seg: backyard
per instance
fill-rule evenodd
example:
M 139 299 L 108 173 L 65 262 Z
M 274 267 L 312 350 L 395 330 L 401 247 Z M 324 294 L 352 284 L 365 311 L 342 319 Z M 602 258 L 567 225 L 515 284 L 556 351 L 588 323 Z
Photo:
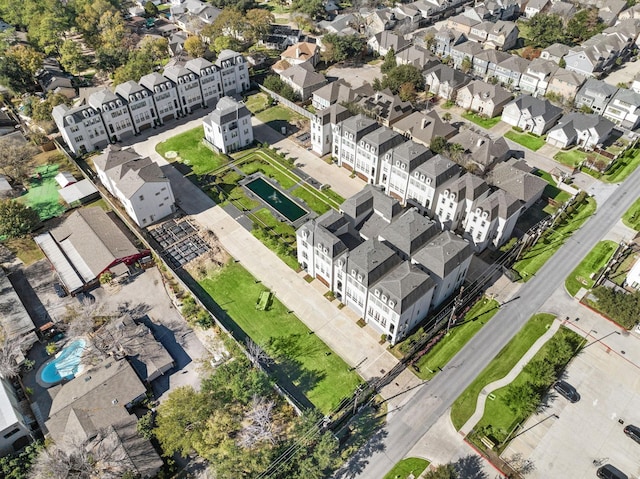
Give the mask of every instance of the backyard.
M 564 243 L 596 210 L 596 204 L 594 198 L 587 198 L 577 206 L 567 208 L 567 215 L 564 220 L 559 219 L 554 227 L 541 237 L 534 246 L 527 250 L 523 257 L 513 265 L 512 269 L 518 272 L 523 281 L 528 281 Z
M 16 238 L 3 241 L 3 245 L 9 249 L 13 253 L 27 266 L 45 257 L 44 255 L 33 239 L 29 237 L 23 238 Z
M 256 311 L 256 305 L 261 293 L 267 289 L 239 264 L 231 261 L 223 269 L 199 282 L 200 286 L 205 290 L 225 314 L 224 315 L 234 323 L 225 325 L 233 330 L 236 338 L 241 337 L 243 332 L 263 348 L 275 361 L 273 372 L 278 379 L 278 383 L 286 387 L 289 383 L 302 393 L 313 405 L 326 414 L 336 407 L 342 399 L 350 395 L 362 380 L 340 357 L 335 354 L 294 315 L 275 297 L 267 311 Z
M 29 180 L 27 187 L 27 193 L 19 197 L 18 200 L 35 210 L 38 214 L 41 220 L 45 220 L 59 216 L 67 209 L 58 193 L 59 186 L 54 177 L 58 174 L 58 164 L 55 165 L 47 165 L 35 167 L 35 173 Z
M 308 125 L 309 119 L 281 105 L 276 105 L 259 112 L 255 115 L 258 119 L 280 133 L 284 126 L 287 130 L 287 134 L 295 133 Z
M 194 174 L 200 176 L 215 170 L 228 163 L 229 159 L 226 155 L 215 153 L 203 143 L 204 133 L 204 128 L 201 126 L 170 138 L 160 143 L 156 146 L 156 151 L 166 159 L 171 162 L 177 161 L 189 167 Z
M 575 296 L 581 288 L 590 289 L 593 287 L 595 277 L 597 277 L 615 252 L 618 246 L 616 242 L 607 240 L 598 243 L 565 280 L 565 287 L 571 296 Z
M 469 121 L 470 121 L 480 126 L 485 129 L 490 129 L 494 127 L 498 123 L 501 121 L 501 116 L 497 116 L 492 118 L 488 118 L 477 113 L 473 112 L 467 112 L 463 114 L 462 113 L 462 117 Z
M 421 357 L 415 364 L 418 368 L 416 371 L 417 376 L 424 380 L 431 380 L 437 373 L 439 368 L 443 368 L 486 323 L 497 313 L 499 306 L 498 302 L 485 297 L 480 300 L 469 310 L 461 321 L 426 354 Z
M 492 382 L 504 377 L 515 365 L 537 340 L 541 336 L 542 336 L 552 323 L 555 317 L 550 314 L 535 314 L 525 325 L 453 403 L 451 410 L 451 419 L 456 430 L 460 430 L 465 423 L 469 420 L 475 411 L 478 397 L 483 388 Z
M 251 113 L 255 115 L 261 112 L 269 107 L 269 99 L 266 93 L 257 93 L 246 97 L 245 102 L 247 108 Z
M 624 180 L 637 168 L 640 163 L 640 149 L 632 148 L 623 153 L 610 167 L 604 174 L 598 172 L 587 167 L 583 167 L 583 171 L 607 183 L 616 183 Z M 579 164 L 589 157 L 594 157 L 596 161 L 601 160 L 604 164 L 608 164 L 610 160 L 604 156 L 591 152 L 584 152 L 574 148 L 574 149 L 557 153 L 553 158 L 557 161 L 573 168 L 577 168 Z
M 536 151 L 546 144 L 544 138 L 530 133 L 521 133 L 511 130 L 506 132 L 504 136 L 509 139 L 533 151 Z

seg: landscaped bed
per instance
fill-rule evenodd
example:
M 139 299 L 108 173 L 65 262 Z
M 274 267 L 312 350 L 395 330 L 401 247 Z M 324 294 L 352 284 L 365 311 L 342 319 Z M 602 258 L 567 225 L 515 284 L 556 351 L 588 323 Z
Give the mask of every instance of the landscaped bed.
M 204 128 L 201 126 L 170 138 L 160 143 L 156 147 L 156 151 L 169 161 L 179 161 L 192 169 L 193 173 L 199 176 L 215 170 L 228 163 L 228 158 L 224 155 L 215 153 L 203 143 L 204 133 Z
M 505 376 L 548 328 L 554 320 L 554 316 L 550 314 L 536 314 L 525 325 L 499 353 L 454 402 L 451 409 L 451 419 L 456 430 L 460 429 L 472 416 L 476 408 L 478 396 L 483 388 L 489 384 Z
M 515 131 L 511 130 L 511 131 L 506 132 L 504 136 L 509 139 L 533 151 L 537 151 L 539 149 L 544 146 L 545 142 L 544 138 L 534 135 L 530 133 L 519 133 Z
M 581 288 L 592 289 L 595 277 L 600 273 L 612 256 L 617 247 L 617 242 L 606 240 L 598 243 L 565 280 L 565 287 L 571 296 L 575 296 Z
M 260 294 L 265 288 L 239 264 L 231 261 L 222 270 L 199 282 L 202 287 L 225 312 L 234 324 L 227 325 L 233 329 L 239 328 L 258 344 L 263 346 L 269 355 L 276 360 L 275 375 L 286 383 L 290 382 L 304 394 L 322 413 L 327 413 L 337 406 L 342 399 L 350 395 L 361 380 L 340 357 L 335 354 L 294 315 L 289 313 L 286 307 L 274 296 L 268 311 L 257 311 L 255 307 Z

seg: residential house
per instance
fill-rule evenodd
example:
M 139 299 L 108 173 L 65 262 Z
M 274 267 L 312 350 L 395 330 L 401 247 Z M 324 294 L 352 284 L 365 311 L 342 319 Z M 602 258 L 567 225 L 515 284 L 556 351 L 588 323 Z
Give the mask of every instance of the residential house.
M 316 111 L 324 109 L 335 103 L 348 103 L 355 100 L 356 94 L 344 80 L 340 79 L 339 80 L 329 83 L 313 92 L 312 105 Z
M 378 185 L 380 181 L 381 162 L 385 155 L 395 147 L 406 141 L 404 137 L 398 133 L 384 126 L 370 132 L 361 138 L 357 144 L 356 151 L 354 171 L 356 175 L 368 183 Z
M 450 124 L 443 121 L 434 110 L 427 113 L 419 112 L 414 112 L 393 124 L 393 129 L 408 138 L 424 145 L 428 147 L 433 139 L 436 137 L 450 138 L 456 134 L 458 130 Z
M 618 92 L 618 88 L 600 80 L 589 78 L 579 90 L 575 98 L 575 107 L 579 109 L 585 107 L 598 114 L 602 114 L 614 95 Z
M 215 64 L 221 71 L 222 89 L 222 93 L 226 96 L 232 96 L 242 93 L 250 88 L 249 74 L 244 56 L 232 50 L 222 50 L 218 55 Z
M 0 268 L 0 327 L 5 338 L 12 340 L 20 338 L 26 339 L 27 344 L 31 344 L 37 339 L 34 334 L 36 327 L 30 315 L 4 270 Z M 15 360 L 19 366 L 26 359 L 23 355 L 16 355 Z M 0 400 L 0 412 L 4 412 L 5 403 Z M 0 424 L 3 418 L 2 414 L 0 414 Z M 2 442 L 0 439 L 0 451 L 2 448 Z M 28 342 L 32 336 L 34 341 Z M 0 395 L 3 393 L 0 388 Z M 8 419 L 7 415 L 3 419 Z
M 303 101 L 309 99 L 312 93 L 326 84 L 327 80 L 322 74 L 315 72 L 311 63 L 302 63 L 304 64 L 294 65 L 279 73 L 280 77 L 284 83 L 292 87 L 294 91 Z
M 173 65 L 165 68 L 163 73 L 165 77 L 172 81 L 176 87 L 176 92 L 181 112 L 184 115 L 191 113 L 202 105 L 202 94 L 199 76 L 189 69 L 184 66 L 178 65 Z
M 502 189 L 520 201 L 524 211 L 531 207 L 534 203 L 540 199 L 548 183 L 542 178 L 533 174 L 531 169 L 524 160 L 519 160 L 512 158 L 512 159 L 496 164 L 487 177 L 487 182 L 492 186 Z
M 433 154 L 428 148 L 421 144 L 408 140 L 394 148 L 383 157 L 381 167 L 380 183 L 386 194 L 396 199 L 402 204 L 406 204 L 409 179 L 416 168 L 431 158 Z
M 361 20 L 358 15 L 351 13 L 345 14 L 338 14 L 331 20 L 324 20 L 317 23 L 319 29 L 327 33 L 334 33 L 340 35 L 349 35 L 358 34 L 360 29 Z
M 464 151 L 464 156 L 463 160 L 466 164 L 468 169 L 472 169 L 476 171 L 480 174 L 484 173 L 491 169 L 495 164 L 506 160 L 510 157 L 512 152 L 504 137 L 493 139 L 484 133 L 474 131 L 473 129 L 465 129 L 449 140 L 453 144 L 457 144 L 461 145 Z
M 445 190 L 451 183 L 460 176 L 463 170 L 460 166 L 442 155 L 438 154 L 429 159 L 415 168 L 410 177 L 407 192 L 401 196 L 406 197 L 406 204 L 418 208 L 418 210 L 431 216 L 441 216 L 441 212 L 438 211 L 436 202 L 441 192 Z
M 206 3 L 199 0 L 181 0 L 183 1 L 171 2 L 170 11 L 170 20 L 183 30 L 193 35 L 199 35 L 203 27 L 207 25 L 211 25 L 220 14 L 221 10 Z
M 485 20 L 490 21 L 495 20 L 493 17 L 493 12 L 488 9 L 484 4 L 480 3 L 477 6 L 464 8 L 466 9 L 462 13 L 462 14 L 474 20 L 478 23 L 485 21 Z
M 308 42 L 299 42 L 287 48 L 280 56 L 281 59 L 286 61 L 291 65 L 297 65 L 309 62 L 314 68 L 319 60 L 319 56 L 320 48 L 317 44 Z
M 484 44 L 487 40 L 490 32 L 494 27 L 494 22 L 487 20 L 472 26 L 471 31 L 468 36 L 468 39 L 479 43 Z
M 450 100 L 455 100 L 458 91 L 467 84 L 469 83 L 470 79 L 467 75 L 444 64 L 439 64 L 424 72 L 425 82 L 425 89 L 438 97 Z
M 315 114 L 311 121 L 311 139 L 312 151 L 321 156 L 323 156 L 331 152 L 333 137 L 332 129 L 338 124 L 353 115 L 345 107 L 338 103 L 335 103 L 328 107 L 321 109 L 317 109 Z
M 523 95 L 509 103 L 504 108 L 502 116 L 502 121 L 538 135 L 542 135 L 552 127 L 559 120 L 562 115 L 562 109 L 551 104 L 548 100 L 544 99 L 535 98 L 529 95 Z
M 559 67 L 554 61 L 537 58 L 532 60 L 527 69 L 522 75 L 519 86 L 523 92 L 532 94 L 534 96 L 541 96 L 545 95 L 552 77 Z
M 557 96 L 564 102 L 573 102 L 574 99 L 580 88 L 586 80 L 586 77 L 562 68 L 559 68 L 552 76 L 552 77 L 547 88 L 547 94 L 552 94 Z
M 636 261 L 631 268 L 627 274 L 624 285 L 638 291 L 640 288 L 640 261 Z
M 399 52 L 396 52 L 396 61 L 397 65 L 407 65 L 409 64 L 414 66 L 421 70 L 436 64 L 439 61 L 435 55 L 429 50 L 423 47 L 416 45 L 411 45 Z
M 157 120 L 157 113 L 151 93 L 144 87 L 132 80 L 117 85 L 114 92 L 121 98 L 128 108 L 134 129 L 135 133 L 139 133 L 146 129 L 156 126 Z
M 467 40 L 467 37 L 463 33 L 445 28 L 437 33 L 434 38 L 435 42 L 434 46 L 436 55 L 443 57 L 451 56 L 451 48 Z
M 215 65 L 203 58 L 196 58 L 190 60 L 185 63 L 185 68 L 194 73 L 199 79 L 199 86 L 201 93 L 201 102 L 203 107 L 205 107 L 216 104 L 219 98 L 223 95 L 222 90 L 222 84 L 221 71 L 215 67 Z
M 367 43 L 370 52 L 374 52 L 381 56 L 385 56 L 388 52 L 392 50 L 396 53 L 400 52 L 410 46 L 411 42 L 407 40 L 403 36 L 387 30 L 385 30 L 371 37 Z
M 560 62 L 569 51 L 570 47 L 564 44 L 560 43 L 555 43 L 542 50 L 540 57 L 545 60 L 549 60 L 559 64 Z
M 499 64 L 511 57 L 511 55 L 505 52 L 489 49 L 481 52 L 474 56 L 473 61 L 473 72 L 475 75 L 485 79 L 495 76 L 496 69 Z
M 423 21 L 423 18 L 419 10 L 410 4 L 397 3 L 392 9 L 392 13 L 394 13 L 398 21 L 396 28 L 396 30 L 412 32 L 418 29 Z
M 627 9 L 622 11 L 618 16 L 618 20 L 621 21 L 632 20 L 636 20 L 640 19 L 640 5 L 637 4 Z
M 64 104 L 61 104 L 54 107 L 52 111 L 52 116 L 61 135 L 71 152 L 77 155 L 81 155 L 91 151 L 102 149 L 109 143 L 110 137 L 107 132 L 100 113 L 95 109 L 88 105 L 72 108 Z
M 515 22 L 500 20 L 499 19 L 488 32 L 488 36 L 485 44 L 485 48 L 493 48 L 504 51 L 510 50 L 516 46 L 519 34 L 519 30 Z
M 550 15 L 555 15 L 559 16 L 563 20 L 565 24 L 575 15 L 577 11 L 575 6 L 571 3 L 562 1 L 551 2 L 551 6 L 546 13 Z
M 510 102 L 513 96 L 509 91 L 497 85 L 493 85 L 479 80 L 474 80 L 461 88 L 458 92 L 456 99 L 456 104 L 461 107 L 481 114 L 491 118 L 500 115 L 505 105 Z
M 479 43 L 472 41 L 467 41 L 451 48 L 451 57 L 453 61 L 453 67 L 461 70 L 465 73 L 469 72 L 465 70 L 471 70 L 474 57 L 483 51 L 482 47 Z M 466 59 L 467 64 L 463 65 Z
M 62 285 L 72 295 L 84 289 L 93 287 L 98 283 L 100 275 L 106 271 L 117 273 L 127 271 L 126 265 L 134 263 L 144 256 L 148 255 L 148 251 L 140 251 L 135 247 L 110 216 L 100 207 L 79 208 L 64 219 L 61 225 L 47 232 L 33 238 L 53 266 Z
M 34 440 L 30 425 L 36 421 L 28 418 L 20 404 L 17 394 L 10 381 L 4 378 L 0 378 L 0 454 L 6 455 L 18 452 Z
M 459 15 L 452 16 L 447 19 L 446 28 L 462 33 L 467 36 L 471 33 L 471 28 L 481 22 L 481 20 L 477 20 L 468 16 L 463 13 L 457 14 Z
M 636 74 L 630 87 L 631 90 L 637 93 L 640 93 L 640 74 Z
M 494 75 L 496 79 L 504 85 L 506 85 L 512 89 L 519 88 L 522 75 L 526 73 L 531 62 L 521 57 L 510 55 L 510 57 L 499 63 L 496 67 Z
M 634 19 L 628 19 L 626 20 L 621 20 L 616 24 L 603 30 L 603 35 L 610 36 L 616 36 L 625 44 L 623 48 L 624 52 L 630 52 L 634 50 L 636 46 L 636 43 L 640 34 L 640 23 Z
M 139 84 L 149 90 L 152 94 L 158 115 L 159 125 L 170 119 L 177 118 L 181 114 L 181 110 L 176 89 L 175 84 L 158 72 L 154 72 L 140 78 Z
M 475 251 L 480 252 L 490 245 L 498 248 L 510 238 L 521 211 L 521 202 L 503 189 L 498 188 L 487 196 L 480 199 L 474 204 L 466 219 L 463 237 L 472 243 Z
M 605 25 L 610 26 L 614 25 L 618 21 L 619 15 L 622 11 L 626 9 L 628 5 L 625 0 L 608 0 L 598 11 L 598 16 L 602 21 Z
M 175 201 L 169 179 L 165 176 L 159 166 L 147 157 L 142 159 L 134 150 L 121 150 L 117 145 L 110 145 L 103 153 L 94 159 L 96 172 L 101 182 L 110 193 L 118 199 L 131 219 L 140 227 L 146 227 L 175 212 Z
M 573 112 L 563 116 L 558 124 L 549 131 L 546 138 L 546 142 L 560 148 L 568 148 L 575 145 L 586 150 L 591 150 L 596 146 L 607 140 L 616 125 L 613 122 L 595 113 L 587 115 L 582 113 Z
M 521 10 L 521 2 L 518 0 L 489 0 L 484 2 L 484 7 L 489 13 L 488 19 L 489 18 L 495 21 L 502 20 L 511 20 L 520 16 Z
M 436 307 L 456 292 L 463 284 L 474 252 L 468 242 L 459 236 L 449 231 L 444 231 L 432 239 L 412 256 L 412 262 L 429 274 L 431 278 L 435 283 L 431 306 Z
M 550 5 L 550 0 L 529 0 L 527 3 L 524 11 L 525 17 L 529 19 L 532 18 L 539 13 L 544 12 Z
M 351 171 L 355 170 L 358 145 L 362 138 L 371 132 L 381 127 L 376 121 L 363 115 L 357 115 L 357 116 L 349 118 L 337 124 L 333 131 L 333 142 L 332 155 L 337 161 L 338 166 L 344 167 Z
M 298 29 L 293 28 L 287 25 L 271 24 L 269 27 L 269 32 L 265 38 L 258 42 L 262 44 L 267 48 L 271 49 L 284 50 L 288 47 L 299 42 L 303 33 Z
M 171 34 L 168 41 L 169 54 L 173 57 L 179 56 L 184 50 L 184 45 L 189 35 L 188 33 L 182 31 L 178 31 Z
M 44 93 L 56 93 L 61 94 L 70 99 L 74 98 L 76 95 L 76 91 L 73 85 L 71 76 L 63 72 L 59 62 L 55 59 L 50 57 L 43 60 L 42 67 L 36 74 L 37 81 Z
M 206 142 L 220 152 L 227 154 L 243 149 L 252 144 L 254 140 L 253 133 L 253 128 L 251 122 L 251 113 L 244 104 L 229 97 L 223 97 L 218 102 L 214 110 L 203 119 L 204 134 Z
M 612 121 L 617 125 L 629 130 L 635 130 L 640 124 L 640 94 L 625 88 L 621 88 L 612 96 L 611 100 L 607 105 L 602 115 L 606 118 Z
M 385 126 L 390 126 L 413 112 L 413 108 L 410 102 L 406 101 L 402 101 L 398 95 L 394 95 L 388 88 L 374 93 L 374 95 L 361 98 L 357 103 L 368 115 L 376 118 L 376 120 Z
M 468 172 L 461 176 L 447 183 L 446 187 L 439 192 L 435 209 L 435 215 L 440 225 L 445 229 L 452 231 L 459 229 L 463 224 L 470 213 L 473 205 L 490 194 L 490 190 L 488 184 L 480 177 Z

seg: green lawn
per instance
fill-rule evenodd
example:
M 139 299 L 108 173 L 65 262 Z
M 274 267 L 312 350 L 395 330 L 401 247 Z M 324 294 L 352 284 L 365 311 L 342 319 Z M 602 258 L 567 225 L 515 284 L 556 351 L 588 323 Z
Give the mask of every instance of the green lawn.
M 419 369 L 416 373 L 421 379 L 426 380 L 432 379 L 438 371 L 438 367 L 443 368 L 453 356 L 458 353 L 471 338 L 497 313 L 499 306 L 498 302 L 485 297 L 474 305 L 466 314 L 464 320 L 455 327 L 426 354 L 419 359 L 416 363 Z
M 16 238 L 7 240 L 2 243 L 5 246 L 12 252 L 27 266 L 45 257 L 41 250 L 32 238 L 28 237 L 24 238 Z
M 310 191 L 307 187 L 301 186 L 292 191 L 291 194 L 299 198 L 305 202 L 307 206 L 317 213 L 319 216 L 330 210 L 332 206 L 330 204 L 320 197 L 322 193 L 314 192 Z
M 171 151 L 177 153 L 181 162 L 191 167 L 194 173 L 199 176 L 219 168 L 228 162 L 228 157 L 222 154 L 215 153 L 211 150 L 203 143 L 204 133 L 203 127 L 201 126 L 170 138 L 160 143 L 156 147 L 156 151 L 169 161 L 176 161 L 176 158 L 167 158 L 166 153 Z
M 624 181 L 640 164 L 640 149 L 632 149 L 626 151 L 624 155 L 615 162 L 605 175 L 601 176 L 602 181 L 610 183 L 616 183 Z
M 571 235 L 576 230 L 595 212 L 596 204 L 594 198 L 588 198 L 585 203 L 581 204 L 569 219 L 555 228 L 553 232 L 545 236 L 538 241 L 534 247 L 529 250 L 524 254 L 523 258 L 514 264 L 513 269 L 517 271 L 525 282 L 529 280 L 544 264 L 562 245 Z
M 536 151 L 542 147 L 545 143 L 544 137 L 538 137 L 528 133 L 519 133 L 515 131 L 511 130 L 511 131 L 506 132 L 504 136 L 509 139 L 533 151 Z
M 254 115 L 261 121 L 267 124 L 272 128 L 279 132 L 283 126 L 289 128 L 288 124 L 294 120 L 309 121 L 306 117 L 304 117 L 281 105 L 276 105 Z
M 496 399 L 486 401 L 484 415 L 475 428 L 477 430 L 490 428 L 492 438 L 504 447 L 503 442 L 508 439 L 508 435 L 517 425 L 527 419 L 528 415 L 517 412 L 510 408 L 508 402 L 505 397 L 510 386 L 516 387 L 531 382 L 531 375 L 527 370 L 523 370 L 514 380 L 511 384 L 492 392 Z M 547 343 L 545 343 L 531 360 L 544 360 L 549 357 L 552 350 L 552 343 L 562 341 L 562 337 L 571 337 L 573 343 L 580 344 L 581 338 L 576 332 L 562 326 Z
M 247 175 L 260 171 L 267 176 L 276 180 L 284 190 L 292 187 L 299 182 L 299 179 L 291 173 L 286 173 L 282 170 L 285 168 L 279 168 L 258 157 L 253 157 L 239 165 L 238 164 L 239 169 Z
M 266 311 L 257 311 L 255 305 L 260 295 L 266 288 L 255 280 L 241 265 L 232 261 L 212 277 L 208 277 L 199 283 L 202 287 L 220 307 L 224 309 L 235 324 L 236 328 L 240 328 L 257 343 L 263 345 L 265 349 L 276 361 L 275 373 L 281 383 L 292 383 L 301 392 L 321 411 L 326 414 L 338 405 L 343 398 L 351 394 L 361 379 L 338 355 L 334 353 L 293 314 L 289 314 L 286 307 L 274 296 L 272 306 Z
M 429 461 L 418 458 L 406 458 L 397 463 L 391 471 L 384 476 L 384 479 L 407 479 L 412 473 L 414 478 L 418 478 L 429 465 Z
M 487 118 L 478 114 L 474 112 L 467 112 L 462 115 L 462 117 L 480 126 L 485 129 L 489 129 L 493 128 L 496 124 L 500 122 L 501 118 L 499 115 L 493 118 Z
M 558 152 L 554 157 L 554 160 L 571 167 L 576 168 L 580 162 L 582 162 L 586 157 L 586 153 L 576 149 L 571 150 Z
M 483 388 L 490 383 L 504 377 L 515 365 L 530 348 L 540 336 L 542 336 L 554 320 L 554 316 L 550 314 L 536 314 L 525 325 L 476 378 L 454 402 L 451 409 L 451 419 L 456 430 L 460 429 L 473 414 L 476 408 L 478 396 Z
M 623 223 L 630 228 L 634 229 L 636 231 L 640 231 L 640 198 L 638 198 L 628 210 L 624 214 L 622 218 Z
M 251 113 L 256 114 L 264 110 L 268 107 L 268 96 L 264 93 L 257 93 L 246 97 L 245 104 Z
M 594 280 L 590 276 L 597 275 L 600 271 L 607 263 L 617 248 L 617 242 L 606 240 L 600 242 L 594 247 L 574 270 L 565 280 L 565 286 L 571 296 L 575 296 L 582 287 L 589 289 L 593 288 Z
M 268 208 L 263 208 L 251 214 L 253 221 L 254 217 L 261 225 L 271 228 L 285 240 L 295 243 L 296 239 L 296 229 L 288 223 L 279 221 L 273 216 Z
M 45 220 L 62 215 L 66 208 L 58 193 L 59 186 L 54 177 L 58 174 L 58 165 L 47 165 L 38 167 L 34 170 L 41 175 L 40 179 L 34 178 L 30 178 L 26 194 L 18 198 L 18 200 L 35 210 L 38 214 L 41 220 Z

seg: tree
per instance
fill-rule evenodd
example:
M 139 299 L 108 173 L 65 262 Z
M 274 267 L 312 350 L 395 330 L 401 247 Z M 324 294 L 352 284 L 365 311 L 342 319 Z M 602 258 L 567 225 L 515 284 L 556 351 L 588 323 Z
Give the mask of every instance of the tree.
M 5 86 L 16 93 L 23 93 L 33 89 L 34 83 L 32 76 L 20 66 L 16 58 L 9 56 L 5 56 L 0 63 L 0 84 Z
M 204 54 L 205 50 L 205 46 L 199 36 L 195 35 L 188 37 L 185 41 L 184 45 L 184 49 L 190 56 L 195 58 L 200 57 Z
M 273 424 L 273 420 L 272 416 L 275 402 L 258 396 L 254 396 L 250 409 L 245 415 L 243 423 L 243 428 L 240 434 L 240 445 L 246 448 L 253 448 L 257 443 L 264 442 L 275 444 L 278 432 L 277 427 Z
M 468 73 L 471 69 L 473 67 L 473 63 L 470 57 L 466 56 L 465 56 L 462 61 L 460 67 L 460 68 L 463 73 Z
M 530 383 L 525 383 L 521 384 L 513 384 L 509 385 L 503 399 L 507 405 L 513 412 L 522 416 L 523 417 L 528 416 L 536 410 L 540 402 L 540 395 Z
M 399 92 L 400 86 L 406 83 L 412 84 L 416 90 L 420 90 L 424 88 L 424 78 L 421 71 L 413 65 L 400 65 L 395 68 L 386 75 L 383 78 L 381 83 L 383 88 L 389 88 L 394 94 Z
M 429 33 L 425 34 L 424 41 L 425 47 L 430 50 L 433 50 L 433 48 L 435 44 L 435 36 L 433 32 L 427 32 Z
M 263 85 L 264 87 L 274 92 L 291 101 L 295 101 L 297 96 L 293 89 L 289 85 L 285 84 L 279 76 L 275 75 L 270 75 L 265 78 Z
M 392 71 L 397 65 L 394 48 L 392 47 L 385 55 L 383 64 L 382 64 L 380 69 L 383 74 L 386 74 Z
M 260 7 L 259 9 L 251 9 L 246 12 L 246 21 L 247 27 L 244 33 L 244 40 L 250 43 L 255 43 L 266 38 L 270 32 L 271 26 L 275 21 L 274 15 L 269 11 Z
M 34 155 L 38 154 L 38 149 L 27 143 L 22 143 L 11 139 L 5 138 L 0 140 L 0 172 L 7 176 L 12 180 L 16 182 L 23 181 L 28 176 L 28 172 L 30 168 L 30 161 Z
M 566 27 L 566 34 L 568 42 L 576 44 L 580 44 L 595 35 L 602 32 L 606 27 L 606 25 L 599 16 L 599 11 L 595 8 L 586 8 L 576 13 L 569 21 Z
M 448 145 L 447 140 L 443 137 L 439 136 L 435 136 L 431 141 L 429 147 L 435 154 L 439 154 L 445 151 Z
M 10 337 L 3 331 L 3 338 L 0 344 L 0 376 L 5 379 L 10 379 L 18 375 L 20 368 L 17 359 L 22 357 L 27 349 L 27 338 L 24 336 Z M 0 304 L 0 313 L 2 310 L 7 304 Z
M 308 15 L 312 19 L 316 19 L 323 16 L 325 11 L 324 6 L 323 0 L 293 0 L 291 4 L 292 10 L 298 12 Z
M 32 76 L 42 67 L 43 55 L 35 50 L 34 48 L 20 44 L 20 45 L 11 46 L 5 53 L 5 55 L 14 59 L 21 68 Z
M 242 38 L 243 34 L 247 28 L 247 22 L 242 12 L 234 8 L 224 8 L 211 25 L 204 26 L 202 30 L 202 36 L 213 39 L 222 35 L 226 35 L 234 38 L 238 40 Z
M 158 16 L 159 12 L 158 7 L 151 1 L 147 1 L 144 8 L 146 16 L 151 18 L 156 17 Z
M 60 48 L 60 63 L 63 68 L 69 72 L 76 75 L 87 68 L 87 58 L 82 54 L 82 49 L 78 42 L 67 38 L 62 44 Z
M 154 429 L 156 426 L 155 415 L 153 411 L 148 411 L 145 415 L 141 416 L 138 420 L 136 427 L 137 432 L 144 438 L 148 440 L 152 439 L 155 435 L 154 433 Z
M 524 370 L 530 377 L 530 382 L 536 387 L 544 387 L 549 385 L 555 380 L 556 374 L 554 366 L 551 362 L 539 359 L 530 362 L 525 366 Z
M 408 82 L 401 85 L 398 94 L 402 101 L 407 101 L 411 102 L 415 101 L 417 95 L 415 87 L 412 83 Z
M 327 51 L 323 56 L 326 62 L 339 62 L 347 60 L 349 58 L 355 59 L 360 57 L 365 47 L 366 43 L 363 37 L 359 35 L 345 35 L 343 36 L 332 33 L 323 36 L 323 43 Z
M 558 63 L 559 67 L 561 68 L 565 68 L 566 66 L 566 60 L 565 62 L 564 58 L 561 58 Z
M 448 112 L 445 112 L 442 116 L 442 120 L 444 120 L 446 122 L 450 122 L 452 118 L 452 114 Z
M 445 464 L 437 467 L 429 471 L 424 475 L 424 479 L 459 479 L 460 476 L 453 464 Z
M 250 359 L 255 366 L 259 366 L 261 364 L 269 364 L 273 362 L 273 360 L 266 352 L 263 347 L 262 347 L 249 338 L 247 338 L 246 343 L 246 349 Z
M 56 54 L 62 43 L 62 39 L 67 28 L 68 24 L 64 15 L 60 15 L 54 12 L 48 12 L 36 18 L 34 16 L 28 26 L 28 38 L 36 47 L 47 55 Z
M 216 36 L 210 45 L 209 49 L 218 55 L 222 50 L 228 49 L 232 50 L 237 51 L 241 49 L 241 45 L 239 41 L 233 37 L 225 36 Z
M 560 16 L 553 14 L 549 14 L 539 13 L 529 20 L 528 26 L 529 30 L 529 42 L 531 46 L 545 48 L 554 43 L 564 43 L 565 39 L 564 23 Z
M 541 53 L 541 49 L 532 47 L 533 46 L 528 46 L 523 49 L 523 50 L 521 54 L 522 58 L 524 58 L 528 60 L 533 60 L 540 57 Z
M 27 235 L 33 231 L 40 221 L 36 211 L 18 201 L 8 200 L 0 200 L 0 236 L 5 236 L 8 238 L 20 238 Z

